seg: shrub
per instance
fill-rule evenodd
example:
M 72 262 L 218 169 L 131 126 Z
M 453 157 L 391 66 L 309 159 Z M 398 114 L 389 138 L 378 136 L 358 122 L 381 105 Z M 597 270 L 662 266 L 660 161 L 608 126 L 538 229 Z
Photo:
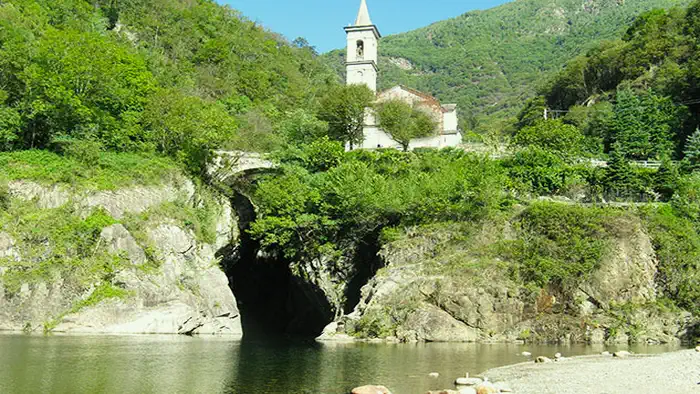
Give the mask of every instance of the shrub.
M 614 211 L 597 208 L 588 208 L 552 203 L 536 203 L 523 212 L 518 221 L 518 239 L 512 242 L 506 242 L 505 256 L 515 263 L 513 270 L 516 278 L 523 281 L 533 283 L 541 287 L 552 285 L 569 288 L 586 279 L 599 265 L 610 245 L 611 234 L 610 227 L 621 214 Z
M 659 263 L 657 281 L 665 296 L 672 300 L 680 307 L 695 313 L 700 313 L 700 262 L 700 237 L 694 224 L 688 219 L 678 216 L 671 206 L 663 206 L 657 209 L 649 208 L 642 211 L 646 218 L 648 230 L 652 239 Z

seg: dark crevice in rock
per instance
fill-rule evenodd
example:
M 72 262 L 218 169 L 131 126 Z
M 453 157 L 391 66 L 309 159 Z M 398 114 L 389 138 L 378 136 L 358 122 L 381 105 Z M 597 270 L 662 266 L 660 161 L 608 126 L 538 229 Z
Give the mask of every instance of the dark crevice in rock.
M 346 301 L 343 310 L 345 314 L 351 313 L 361 300 L 361 290 L 376 274 L 378 270 L 384 266 L 384 262 L 379 254 L 381 247 L 379 240 L 380 229 L 372 233 L 363 238 L 356 248 L 355 257 L 354 256 L 356 270 L 354 275 L 347 285 L 345 292 L 345 297 Z
M 261 253 L 259 243 L 250 237 L 247 231 L 256 217 L 255 208 L 246 196 L 238 193 L 231 200 L 239 219 L 240 240 L 238 245 L 232 245 L 219 251 L 219 255 L 222 259 L 224 269 L 229 279 L 229 284 L 237 300 L 241 316 L 244 339 L 265 339 L 277 337 L 315 338 L 333 318 L 333 310 L 322 290 L 316 286 L 293 275 L 288 261 L 267 256 Z

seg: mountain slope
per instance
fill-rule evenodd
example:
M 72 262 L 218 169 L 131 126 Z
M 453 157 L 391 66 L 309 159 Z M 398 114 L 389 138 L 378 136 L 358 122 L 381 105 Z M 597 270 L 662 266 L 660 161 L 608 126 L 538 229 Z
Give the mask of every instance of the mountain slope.
M 687 0 L 517 0 L 492 9 L 472 12 L 413 31 L 384 38 L 380 45 L 380 88 L 386 88 L 400 83 L 435 95 L 445 102 L 455 102 L 460 104 L 463 128 L 474 128 L 476 119 L 503 119 L 513 114 L 547 77 L 562 67 L 567 60 L 579 54 L 602 40 L 618 38 L 636 16 L 647 10 L 660 7 L 687 6 Z M 344 50 L 337 50 L 326 55 L 327 61 L 342 74 Z

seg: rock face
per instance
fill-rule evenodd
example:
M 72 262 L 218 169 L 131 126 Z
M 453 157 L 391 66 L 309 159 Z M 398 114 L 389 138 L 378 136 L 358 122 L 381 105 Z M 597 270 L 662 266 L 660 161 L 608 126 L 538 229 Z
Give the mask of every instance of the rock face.
M 104 239 L 110 253 L 118 255 L 124 251 L 133 265 L 140 266 L 146 262 L 146 256 L 142 248 L 137 243 L 133 237 L 123 225 L 119 224 L 116 224 L 103 229 L 100 236 L 103 241 Z
M 652 243 L 639 223 L 629 223 L 612 241 L 611 251 L 594 274 L 574 289 L 546 288 L 534 289 L 515 282 L 508 270 L 508 265 L 498 260 L 485 261 L 475 258 L 468 245 L 453 246 L 462 235 L 452 227 L 435 231 L 422 229 L 408 230 L 407 236 L 385 246 L 380 253 L 385 265 L 362 289 L 362 297 L 353 312 L 339 318 L 320 340 L 349 335 L 361 338 L 396 338 L 406 342 L 422 341 L 511 342 L 516 341 L 614 343 L 642 342 L 647 343 L 674 343 L 684 336 L 692 318 L 690 314 L 660 311 L 652 307 L 635 307 L 634 312 L 625 316 L 631 327 L 620 326 L 620 319 L 611 308 L 611 303 L 642 305 L 656 301 L 655 279 L 657 263 Z M 492 247 L 500 240 L 508 238 L 510 231 L 507 224 L 500 228 L 484 228 L 471 239 L 483 246 Z
M 220 196 L 207 195 L 210 205 L 216 208 L 216 222 L 212 225 L 215 235 L 206 241 L 199 237 L 180 219 L 158 211 L 162 204 L 178 201 L 185 207 L 197 208 L 196 204 L 205 197 L 198 196 L 192 183 L 184 178 L 179 181 L 159 186 L 141 187 L 105 192 L 71 192 L 67 186 L 44 187 L 32 182 L 14 182 L 9 186 L 12 198 L 36 204 L 37 209 L 50 210 L 71 204 L 76 214 L 85 217 L 100 208 L 118 222 L 101 228 L 93 253 L 111 255 L 120 262 L 98 283 L 82 283 L 69 270 L 40 280 L 18 279 L 5 275 L 8 271 L 8 262 L 22 263 L 23 245 L 6 233 L 0 231 L 0 330 L 46 330 L 69 333 L 152 334 L 217 334 L 242 337 L 241 320 L 235 299 L 215 254 L 219 249 L 236 241 L 238 235 L 237 220 L 228 200 Z M 18 289 L 10 293 L 5 286 L 10 279 L 23 281 L 12 285 Z M 149 212 L 145 219 L 134 222 L 136 215 Z
M 158 186 L 144 186 L 114 191 L 102 191 L 74 193 L 67 186 L 55 185 L 47 187 L 31 181 L 15 181 L 9 182 L 8 187 L 11 196 L 27 201 L 34 201 L 39 209 L 51 209 L 58 208 L 67 204 L 71 204 L 78 210 L 87 213 L 96 208 L 102 208 L 116 219 L 122 219 L 126 213 L 140 213 L 166 202 L 172 202 L 181 197 L 191 199 L 195 192 L 193 183 L 189 180 L 183 178 L 178 184 L 170 183 Z

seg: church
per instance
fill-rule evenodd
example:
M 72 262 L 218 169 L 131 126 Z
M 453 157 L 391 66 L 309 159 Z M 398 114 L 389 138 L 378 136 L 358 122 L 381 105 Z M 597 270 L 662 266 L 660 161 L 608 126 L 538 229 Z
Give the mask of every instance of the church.
M 362 0 L 355 24 L 345 28 L 347 36 L 347 57 L 346 62 L 347 84 L 366 84 L 372 91 L 377 92 L 377 80 L 379 72 L 378 61 L 378 44 L 381 37 L 379 30 L 371 21 L 366 0 Z M 410 104 L 426 112 L 432 116 L 438 126 L 434 135 L 412 140 L 408 149 L 423 148 L 434 148 L 457 147 L 462 141 L 462 135 L 458 129 L 457 104 L 442 104 L 435 98 L 430 95 L 399 85 L 378 93 L 376 102 L 398 99 Z M 375 117 L 369 110 L 365 118 L 364 133 L 364 141 L 358 149 L 401 148 L 400 144 L 395 141 L 386 133 L 378 127 Z

